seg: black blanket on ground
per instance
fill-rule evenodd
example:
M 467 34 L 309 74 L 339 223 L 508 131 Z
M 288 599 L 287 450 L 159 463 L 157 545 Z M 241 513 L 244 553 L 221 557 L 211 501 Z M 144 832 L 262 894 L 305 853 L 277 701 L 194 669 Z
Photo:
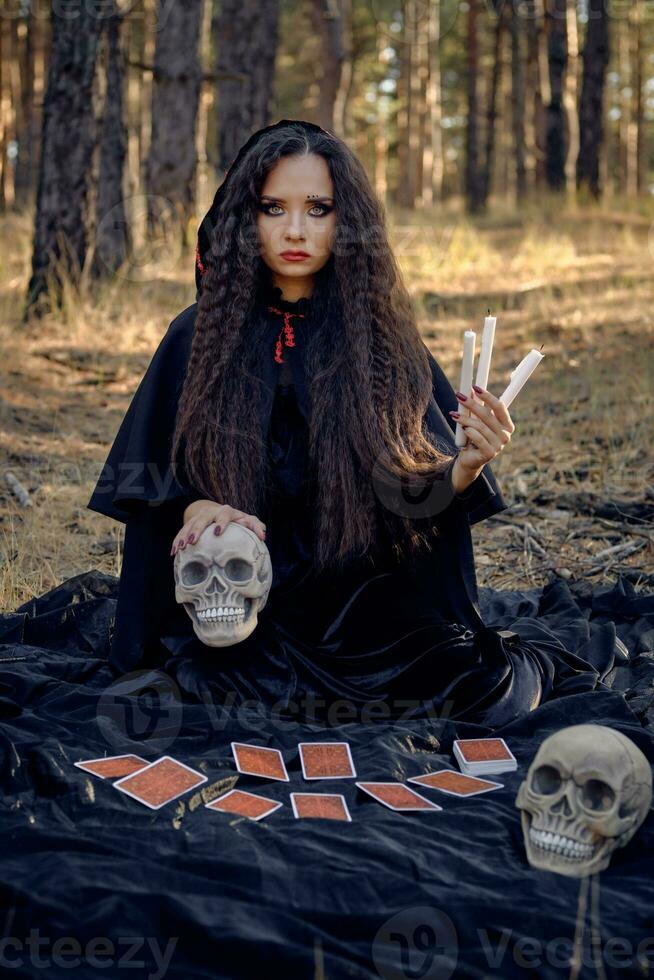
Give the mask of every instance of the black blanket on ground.
M 349 779 L 320 784 L 319 789 L 344 793 L 353 821 L 296 820 L 288 792 L 317 790 L 302 778 L 296 743 L 321 738 L 349 741 L 359 778 L 394 781 L 453 765 L 452 739 L 489 733 L 483 727 L 435 718 L 343 724 L 329 729 L 264 717 L 251 709 L 213 711 L 211 704 L 180 702 L 174 679 L 152 668 L 117 677 L 107 665 L 109 623 L 115 609 L 117 581 L 94 571 L 72 579 L 0 619 L 0 771 L 1 775 L 0 898 L 2 976 L 121 977 L 123 968 L 141 977 L 197 978 L 328 978 L 567 977 L 577 915 L 579 881 L 528 866 L 514 796 L 539 745 L 550 733 L 581 721 L 609 725 L 630 737 L 654 760 L 654 597 L 638 595 L 622 577 L 613 588 L 591 588 L 557 582 L 525 593 L 481 589 L 481 610 L 488 625 L 520 631 L 536 619 L 559 633 L 575 653 L 591 642 L 615 642 L 623 654 L 606 680 L 610 688 L 567 695 L 546 703 L 499 731 L 518 757 L 518 771 L 498 777 L 504 789 L 462 800 L 423 790 L 443 811 L 396 813 L 364 796 Z M 599 945 L 605 977 L 647 977 L 654 972 L 654 821 L 651 812 L 642 828 L 600 876 Z M 203 786 L 154 812 L 73 765 L 75 761 L 132 752 L 150 761 L 168 753 L 208 776 Z M 277 747 L 285 757 L 290 784 L 237 774 L 230 749 L 231 740 Z M 283 802 L 273 814 L 257 822 L 207 810 L 204 803 L 235 784 Z M 580 978 L 601 977 L 586 925 Z

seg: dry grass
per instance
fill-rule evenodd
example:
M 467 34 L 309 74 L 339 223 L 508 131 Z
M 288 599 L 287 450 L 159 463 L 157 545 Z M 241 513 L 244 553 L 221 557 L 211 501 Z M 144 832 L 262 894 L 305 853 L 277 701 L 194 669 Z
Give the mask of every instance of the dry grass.
M 489 303 L 498 317 L 490 390 L 499 395 L 512 368 L 531 347 L 542 347 L 546 357 L 510 411 L 517 427 L 511 444 L 493 466 L 510 510 L 474 527 L 479 585 L 528 588 L 543 584 L 553 573 L 594 583 L 614 581 L 618 569 L 630 577 L 639 591 L 650 591 L 653 580 L 651 513 L 654 509 L 654 467 L 651 452 L 654 391 L 652 253 L 647 202 L 639 212 L 589 210 L 542 201 L 519 214 L 499 210 L 473 224 L 451 208 L 437 214 L 390 215 L 396 251 L 414 295 L 423 333 L 453 384 L 457 386 L 463 329 L 480 330 Z M 194 300 L 193 255 L 174 257 L 159 277 L 122 277 L 93 297 L 68 294 L 62 315 L 21 326 L 22 303 L 29 272 L 31 232 L 30 215 L 10 215 L 0 227 L 0 334 L 2 349 L 2 476 L 9 469 L 29 489 L 34 506 L 21 508 L 2 477 L 0 485 L 1 608 L 9 610 L 71 576 L 93 568 L 119 574 L 123 526 L 84 508 L 129 400 L 170 320 Z M 620 508 L 608 518 L 596 513 L 600 501 L 617 501 Z

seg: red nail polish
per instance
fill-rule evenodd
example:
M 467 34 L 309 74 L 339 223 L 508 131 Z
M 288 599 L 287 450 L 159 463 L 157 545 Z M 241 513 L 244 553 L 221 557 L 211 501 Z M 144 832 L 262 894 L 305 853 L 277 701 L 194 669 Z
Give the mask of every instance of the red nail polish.
M 483 393 L 484 389 L 479 386 L 475 384 L 475 385 L 472 386 L 475 391 L 479 394 Z
M 458 412 L 454 412 L 452 411 L 448 414 L 451 414 L 453 418 L 458 418 L 460 417 Z
M 454 394 L 456 394 L 456 397 L 464 401 L 468 400 L 467 399 L 467 396 L 462 394 L 462 393 L 458 391 Z

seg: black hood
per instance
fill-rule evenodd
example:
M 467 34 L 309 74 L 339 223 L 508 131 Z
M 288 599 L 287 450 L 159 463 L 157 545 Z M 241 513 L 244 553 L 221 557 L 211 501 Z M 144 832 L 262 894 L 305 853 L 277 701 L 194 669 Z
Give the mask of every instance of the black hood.
M 322 133 L 333 137 L 333 134 L 316 124 L 302 120 L 288 119 L 282 119 L 276 123 L 255 131 L 242 146 L 226 171 L 222 182 L 217 189 L 211 206 L 199 226 L 196 245 L 195 262 L 196 302 L 199 298 L 202 286 L 202 279 L 206 269 L 206 257 L 210 247 L 212 233 L 217 223 L 217 217 L 231 174 L 241 160 L 256 142 L 269 132 L 291 125 L 304 128 L 309 131 Z

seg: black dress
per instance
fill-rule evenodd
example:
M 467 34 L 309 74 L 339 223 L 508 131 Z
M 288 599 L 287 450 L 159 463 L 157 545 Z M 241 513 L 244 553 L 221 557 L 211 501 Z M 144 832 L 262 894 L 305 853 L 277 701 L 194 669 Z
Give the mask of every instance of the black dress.
M 531 637 L 486 627 L 466 591 L 455 531 L 467 519 L 468 493 L 458 496 L 449 505 L 442 535 L 431 548 L 410 561 L 366 557 L 350 561 L 343 572 L 315 572 L 311 566 L 313 508 L 307 491 L 308 425 L 299 408 L 291 373 L 287 366 L 278 375 L 267 441 L 274 491 L 265 522 L 273 569 L 272 587 L 253 634 L 233 647 L 208 648 L 194 634 L 189 620 L 176 619 L 176 630 L 160 636 L 171 655 L 164 666 L 185 691 L 217 706 L 246 705 L 282 718 L 306 719 L 329 725 L 352 721 L 432 716 L 454 718 L 498 727 L 530 711 L 547 698 L 597 687 L 601 668 L 577 657 L 543 624 L 531 623 Z M 286 349 L 285 359 L 297 353 Z

